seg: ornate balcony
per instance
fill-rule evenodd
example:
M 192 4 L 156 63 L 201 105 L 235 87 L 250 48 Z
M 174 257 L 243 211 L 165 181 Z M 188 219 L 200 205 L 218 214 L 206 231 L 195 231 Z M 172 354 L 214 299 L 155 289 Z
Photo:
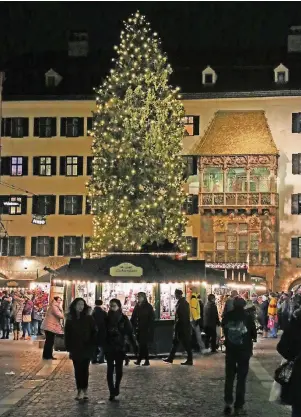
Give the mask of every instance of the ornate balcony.
M 278 207 L 278 202 L 279 198 L 277 193 L 265 192 L 255 192 L 249 193 L 245 192 L 233 193 L 204 193 L 200 192 L 199 206 L 203 208 L 221 208 L 226 207 L 228 208 L 233 207 L 237 208 L 241 207 L 243 208 L 248 207 L 250 208 L 255 207 Z

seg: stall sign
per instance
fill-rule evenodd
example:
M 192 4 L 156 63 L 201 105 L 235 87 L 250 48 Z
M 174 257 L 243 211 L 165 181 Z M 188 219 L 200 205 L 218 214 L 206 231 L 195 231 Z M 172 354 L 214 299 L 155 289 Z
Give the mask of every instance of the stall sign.
M 143 274 L 143 269 L 134 265 L 130 263 L 123 263 L 119 265 L 114 267 L 110 267 L 110 275 L 114 277 L 141 277 Z
M 18 287 L 18 283 L 15 281 L 8 281 L 7 284 L 8 287 Z

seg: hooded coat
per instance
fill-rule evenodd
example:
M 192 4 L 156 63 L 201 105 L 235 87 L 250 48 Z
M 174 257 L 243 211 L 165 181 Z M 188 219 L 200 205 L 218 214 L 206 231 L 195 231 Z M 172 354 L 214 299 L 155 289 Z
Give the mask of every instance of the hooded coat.
M 10 326 L 10 322 L 12 303 L 12 299 L 9 297 L 3 298 L 0 309 L 0 323 L 1 329 L 5 331 L 9 330 Z
M 152 342 L 154 337 L 154 322 L 155 318 L 154 311 L 152 305 L 147 301 L 145 301 L 140 304 L 138 303 L 135 307 L 131 319 L 131 323 L 136 334 L 137 338 L 139 342 L 144 344 Z
M 54 300 L 53 301 L 47 311 L 46 315 L 41 327 L 43 331 L 49 331 L 56 334 L 64 334 L 63 329 L 61 323 L 61 321 L 64 317 L 63 311 L 59 303 Z

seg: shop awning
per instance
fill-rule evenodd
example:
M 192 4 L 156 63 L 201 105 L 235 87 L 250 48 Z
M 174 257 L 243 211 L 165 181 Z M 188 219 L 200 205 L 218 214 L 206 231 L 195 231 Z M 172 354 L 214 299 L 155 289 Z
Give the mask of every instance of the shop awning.
M 214 280 L 219 279 L 216 276 L 206 275 L 205 270 L 205 261 L 200 261 L 176 260 L 166 256 L 157 256 L 146 254 L 137 254 L 131 255 L 121 254 L 111 255 L 98 259 L 87 259 L 81 260 L 76 258 L 72 259 L 64 272 L 58 276 L 58 280 L 70 280 L 98 282 L 114 281 L 123 282 L 191 282 Z

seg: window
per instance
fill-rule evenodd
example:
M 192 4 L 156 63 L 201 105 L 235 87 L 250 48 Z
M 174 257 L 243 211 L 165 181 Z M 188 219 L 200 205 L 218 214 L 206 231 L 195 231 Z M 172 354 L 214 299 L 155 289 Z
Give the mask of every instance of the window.
M 197 175 L 197 167 L 198 157 L 196 156 L 184 156 L 185 168 L 184 178 L 188 178 L 190 176 Z
M 277 72 L 277 83 L 282 84 L 286 82 L 285 72 L 283 71 L 279 71 L 281 72 Z
M 292 133 L 301 133 L 301 113 L 293 113 L 292 116 Z
M 64 157 L 60 157 L 60 175 L 71 176 L 79 176 L 83 175 L 83 157 L 75 156 L 68 156 Z
M 299 154 L 293 154 L 292 157 L 292 174 L 296 175 L 297 174 L 301 174 L 301 153 L 297 153 Z
M 54 117 L 42 117 L 40 118 L 34 118 L 34 136 L 37 137 L 45 138 L 52 137 L 57 135 L 56 118 Z
M 205 74 L 205 84 L 213 84 L 213 74 Z
M 67 118 L 61 118 L 61 136 L 66 137 L 76 137 L 83 136 L 84 134 L 84 118 L 74 117 L 69 117 Z
M 251 233 L 250 236 L 250 250 L 253 251 L 258 251 L 259 249 L 259 233 Z
M 291 239 L 291 258 L 301 258 L 301 237 L 295 237 Z
M 188 215 L 197 214 L 198 214 L 198 195 L 188 195 L 187 198 L 186 202 L 184 205 L 184 210 Z
M 88 156 L 87 159 L 87 175 L 89 176 L 93 174 L 93 158 L 92 156 Z
M 56 175 L 56 157 L 44 156 L 40 156 L 42 157 L 34 157 L 33 160 L 33 175 L 42 176 L 49 176 Z
M 227 179 L 227 192 L 246 192 L 248 187 L 247 186 L 247 177 L 246 170 L 243 168 L 230 168 L 228 172 Z
M 83 241 L 82 237 L 70 236 L 66 236 L 62 237 L 58 237 L 58 256 L 80 256 L 82 252 L 83 246 Z
M 194 136 L 199 135 L 199 116 L 185 116 L 183 119 L 184 127 L 185 131 L 184 132 L 184 136 Z
M 186 237 L 187 245 L 188 243 L 189 247 L 188 257 L 197 257 L 198 255 L 198 239 L 194 237 Z
M 72 215 L 77 215 L 82 214 L 82 206 L 83 196 L 69 195 L 67 196 L 60 196 L 59 199 L 59 214 Z
M 219 193 L 224 191 L 224 187 L 223 183 L 224 179 L 224 175 L 223 171 L 221 167 L 210 167 L 204 169 L 203 176 L 202 192 L 207 193 Z
M 9 214 L 14 215 L 18 215 L 22 214 L 22 199 L 21 197 L 17 197 L 11 196 L 9 200 L 11 203 L 15 203 L 18 205 L 14 206 L 9 206 Z
M 15 236 L 8 236 L 10 237 L 5 237 L 0 239 L 0 256 L 24 256 L 25 254 L 25 237 Z
M 257 167 L 250 170 L 250 192 L 267 192 L 271 191 L 271 189 L 270 170 L 268 168 L 264 167 Z
M 55 214 L 56 202 L 56 196 L 52 195 L 34 195 L 32 199 L 32 214 L 44 216 L 47 215 Z
M 49 256 L 54 256 L 54 244 L 55 242 L 54 237 L 43 236 L 40 236 L 36 237 L 32 237 L 31 242 L 31 256 L 42 256 L 40 257 Z
M 301 194 L 292 194 L 291 199 L 291 214 L 301 214 Z
M 248 236 L 246 235 L 239 235 L 238 238 L 238 247 L 239 251 L 247 251 L 248 249 Z
M 11 176 L 22 176 L 23 174 L 23 157 L 11 157 Z
M 223 252 L 226 248 L 226 244 L 225 241 L 226 237 L 225 233 L 219 232 L 215 234 L 216 242 L 216 250 L 218 251 L 222 250 Z
M 28 131 L 28 118 L 16 117 L 12 118 L 3 118 L 2 121 L 2 133 L 3 137 L 7 137 L 18 138 L 27 137 L 29 132 Z
M 86 199 L 86 208 L 85 213 L 87 214 L 91 214 L 92 212 L 92 204 L 91 197 L 87 196 Z
M 55 76 L 51 76 L 49 74 L 46 78 L 46 81 L 47 87 L 52 88 L 50 87 L 55 87 L 56 83 L 56 81 Z

